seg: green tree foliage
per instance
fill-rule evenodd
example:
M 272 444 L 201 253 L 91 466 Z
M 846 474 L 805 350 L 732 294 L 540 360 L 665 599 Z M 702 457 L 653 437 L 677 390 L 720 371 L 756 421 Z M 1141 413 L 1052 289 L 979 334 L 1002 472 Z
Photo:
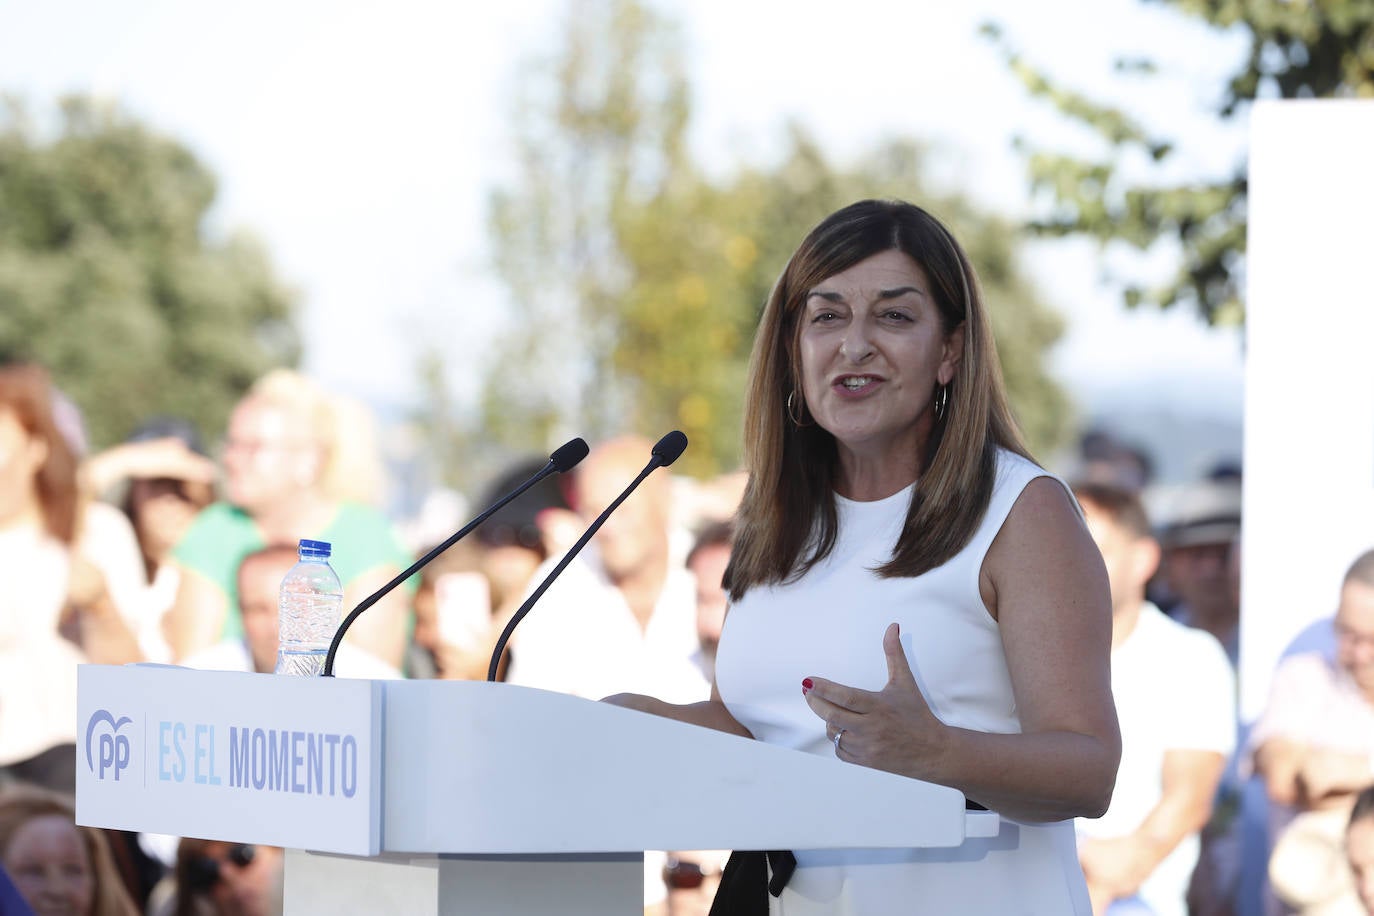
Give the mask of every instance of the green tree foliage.
M 611 353 L 612 363 L 625 378 L 642 380 L 629 418 L 638 429 L 682 428 L 694 443 L 691 468 L 704 473 L 732 466 L 738 458 L 745 378 L 752 339 L 764 302 L 788 257 L 806 231 L 834 210 L 864 197 L 895 197 L 917 202 L 946 222 L 968 251 L 979 272 L 1016 413 L 1035 449 L 1047 449 L 1064 439 L 1071 417 L 1063 392 L 1044 370 L 1043 356 L 1063 331 L 1060 319 L 1039 302 L 1016 266 L 1017 228 L 981 213 L 959 194 L 933 190 L 924 176 L 922 151 L 908 140 L 885 144 L 845 169 L 832 164 L 805 131 L 793 126 L 784 158 L 777 166 L 746 168 L 720 182 L 697 178 L 675 184 L 625 218 L 618 232 L 633 281 L 622 304 L 621 333 Z
M 1234 324 L 1244 321 L 1242 292 L 1247 218 L 1246 164 L 1240 161 L 1230 175 L 1179 182 L 1175 163 L 1189 152 L 1178 140 L 1123 111 L 1055 81 L 1007 42 L 996 25 L 988 24 L 983 32 L 999 44 L 1008 65 L 1032 95 L 1047 100 L 1070 120 L 1086 126 L 1104 143 L 1102 155 L 1084 158 L 1042 149 L 1028 149 L 1031 184 L 1051 202 L 1047 213 L 1031 225 L 1036 232 L 1052 235 L 1084 235 L 1105 243 L 1122 242 L 1144 251 L 1159 243 L 1174 245 L 1181 259 L 1173 278 L 1154 289 L 1126 282 L 1123 292 L 1126 305 L 1191 306 L 1209 323 Z M 1215 109 L 1220 119 L 1244 118 L 1255 98 L 1374 98 L 1374 4 L 1364 0 L 1142 0 L 1173 7 L 1181 16 L 1198 18 L 1216 30 L 1244 36 L 1248 51 L 1219 96 Z M 1118 70 L 1147 78 L 1158 69 L 1150 60 L 1119 60 Z
M 518 112 L 519 171 L 516 185 L 494 197 L 491 223 L 498 267 L 514 295 L 519 320 L 497 349 L 499 360 L 487 380 L 486 430 L 518 446 L 541 447 L 562 418 L 590 440 L 629 429 L 652 435 L 680 427 L 692 442 L 680 467 L 699 476 L 731 468 L 738 462 L 744 384 L 753 334 L 766 297 L 796 243 L 825 214 L 863 197 L 899 197 L 921 203 L 951 224 L 981 272 L 1015 407 L 1036 449 L 1061 442 L 1070 422 L 1066 398 L 1044 371 L 1043 356 L 1062 331 L 1059 319 L 1039 303 L 1016 268 L 1017 228 L 988 218 L 958 195 L 934 191 L 924 179 L 921 152 L 911 141 L 888 144 L 844 168 L 834 165 L 801 129 L 793 128 L 779 163 L 741 168 L 724 177 L 709 177 L 691 161 L 682 142 L 690 113 L 677 28 L 634 0 L 573 0 L 564 48 L 535 71 Z M 517 439 L 521 431 L 544 439 Z
M 210 436 L 220 433 L 232 403 L 257 376 L 271 366 L 295 364 L 300 349 L 291 321 L 291 298 L 274 277 L 264 252 L 249 237 L 207 240 L 202 223 L 216 193 L 214 178 L 186 147 L 151 131 L 110 105 L 78 97 L 63 100 L 55 131 L 41 131 L 24 107 L 10 99 L 0 110 L 0 360 L 26 359 L 46 365 L 61 388 L 82 408 L 94 445 L 115 443 L 151 414 L 167 413 L 190 417 Z
M 472 493 L 502 471 L 510 457 L 501 442 L 491 440 L 488 433 L 463 420 L 464 411 L 449 383 L 445 371 L 445 355 L 441 346 L 432 343 L 421 346 L 416 359 L 419 402 L 409 415 L 414 444 L 418 446 L 419 476 L 422 481 L 427 478 L 459 492 Z M 413 487 L 418 481 L 408 480 L 405 485 Z M 543 443 L 533 443 L 536 452 Z
M 513 295 L 517 315 L 512 332 L 501 341 L 484 400 L 484 428 L 495 437 L 515 445 L 540 448 L 567 426 L 593 439 L 624 428 L 619 419 L 633 393 L 617 378 L 608 356 L 620 332 L 619 310 L 631 280 L 615 228 L 628 209 L 655 195 L 682 169 L 687 107 L 687 87 L 680 42 L 674 25 L 634 0 L 573 0 L 564 13 L 564 44 L 555 55 L 531 61 L 524 70 L 514 115 L 516 156 L 514 189 L 494 193 L 489 213 L 498 271 Z

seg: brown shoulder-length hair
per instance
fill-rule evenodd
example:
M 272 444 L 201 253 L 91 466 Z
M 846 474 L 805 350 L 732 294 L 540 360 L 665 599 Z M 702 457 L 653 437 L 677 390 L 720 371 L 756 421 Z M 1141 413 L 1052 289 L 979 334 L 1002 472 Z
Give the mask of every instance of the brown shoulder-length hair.
M 911 454 L 913 476 L 921 477 L 891 559 L 876 570 L 883 577 L 912 577 L 933 569 L 957 554 L 972 538 L 985 513 L 995 482 L 997 450 L 1001 447 L 1030 458 L 1007 403 L 1000 365 L 974 270 L 953 235 L 927 211 L 906 202 L 865 200 L 846 207 L 826 218 L 809 233 L 787 263 L 765 306 L 751 356 L 744 420 L 744 453 L 749 479 L 739 511 L 735 544 L 726 580 L 732 599 L 739 600 L 752 586 L 782 583 L 800 575 L 831 552 L 838 531 L 834 491 L 838 453 L 832 436 L 802 416 L 801 398 L 800 317 L 808 292 L 822 281 L 884 251 L 898 249 L 912 258 L 926 273 L 946 336 L 964 325 L 962 355 L 948 389 L 948 407 L 936 422 L 924 454 Z
M 53 407 L 53 392 L 47 372 L 39 366 L 23 363 L 0 365 L 0 410 L 10 410 L 28 435 L 44 444 L 46 458 L 38 469 L 34 483 L 47 531 L 55 538 L 65 544 L 71 544 L 75 537 L 79 496 L 76 455 L 56 425 Z
M 90 864 L 93 881 L 91 916 L 137 916 L 139 911 L 122 882 L 102 830 L 75 824 L 75 807 L 68 796 L 35 787 L 16 785 L 0 791 L 0 858 L 6 853 L 13 838 L 26 823 L 39 817 L 56 816 L 72 823 L 80 836 Z

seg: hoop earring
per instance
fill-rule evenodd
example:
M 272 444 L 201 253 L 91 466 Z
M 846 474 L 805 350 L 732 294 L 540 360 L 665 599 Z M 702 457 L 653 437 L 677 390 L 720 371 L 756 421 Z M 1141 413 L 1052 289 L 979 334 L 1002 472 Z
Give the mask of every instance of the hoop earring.
M 814 424 L 811 422 L 803 422 L 803 419 L 798 417 L 794 405 L 795 392 L 789 392 L 785 404 L 787 415 L 794 425 L 801 428 Z M 803 403 L 803 411 L 806 410 Z
M 944 421 L 947 417 L 949 405 L 949 384 L 939 385 L 934 396 L 934 405 L 935 419 L 937 423 Z

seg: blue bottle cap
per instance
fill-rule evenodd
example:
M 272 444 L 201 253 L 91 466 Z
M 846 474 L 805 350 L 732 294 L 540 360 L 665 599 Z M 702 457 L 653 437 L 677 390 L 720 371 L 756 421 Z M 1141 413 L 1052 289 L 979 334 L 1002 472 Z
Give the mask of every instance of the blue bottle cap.
M 332 547 L 330 542 L 306 539 L 299 540 L 299 553 L 301 556 L 328 557 L 332 554 Z

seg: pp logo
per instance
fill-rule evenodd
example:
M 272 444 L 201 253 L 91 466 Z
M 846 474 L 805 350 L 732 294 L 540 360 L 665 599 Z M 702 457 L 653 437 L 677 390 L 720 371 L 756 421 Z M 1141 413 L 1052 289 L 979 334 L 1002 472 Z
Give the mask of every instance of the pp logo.
M 88 766 L 98 779 L 104 780 L 111 770 L 113 777 L 118 782 L 121 772 L 129 766 L 131 748 L 128 736 L 118 734 L 119 730 L 133 721 L 128 717 L 121 717 L 117 721 L 109 711 L 102 709 L 96 711 L 89 721 L 86 734 L 85 749 Z M 108 730 L 102 730 L 98 736 L 97 753 L 93 758 L 93 742 L 97 729 L 103 723 L 108 725 Z

